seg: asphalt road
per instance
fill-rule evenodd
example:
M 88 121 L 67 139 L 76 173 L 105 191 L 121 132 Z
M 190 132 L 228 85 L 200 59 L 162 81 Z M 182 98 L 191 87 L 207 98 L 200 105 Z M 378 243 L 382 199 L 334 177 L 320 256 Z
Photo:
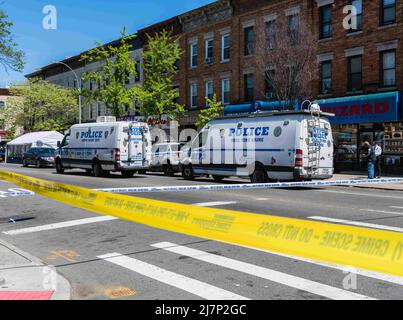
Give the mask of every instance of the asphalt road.
M 116 219 L 100 222 L 97 214 L 79 209 L 36 195 L 16 197 L 1 197 L 1 192 L 16 186 L 0 181 L 0 238 L 54 266 L 72 284 L 72 299 L 107 299 L 112 297 L 124 299 L 224 299 L 231 298 L 244 299 L 351 299 L 356 298 L 403 299 L 403 278 L 387 276 L 375 273 L 359 272 L 356 289 L 347 289 L 342 285 L 346 278 L 345 268 L 290 256 L 286 256 L 198 238 L 166 231 Z M 311 220 L 314 216 L 323 219 L 339 219 L 353 222 L 372 224 L 381 229 L 391 227 L 403 229 L 403 192 L 398 192 L 340 187 L 289 189 L 203 191 L 150 193 L 133 195 L 166 201 Z M 159 174 L 139 175 L 129 179 L 124 179 L 117 175 L 106 178 L 87 177 L 82 171 L 71 171 L 64 175 L 56 175 L 52 169 L 23 168 L 19 166 L 2 164 L 0 170 L 12 171 L 36 177 L 89 188 L 100 188 L 214 184 L 213 180 L 201 178 L 191 182 L 185 181 L 179 176 L 167 177 Z M 45 230 L 49 224 L 73 221 L 90 218 L 87 224 L 80 223 L 66 226 L 62 228 Z M 7 223 L 7 218 L 16 216 L 23 219 L 13 224 Z M 256 270 L 263 268 L 266 278 L 258 277 Z M 245 181 L 232 179 L 222 183 L 239 183 Z M 38 227 L 21 233 L 17 230 Z

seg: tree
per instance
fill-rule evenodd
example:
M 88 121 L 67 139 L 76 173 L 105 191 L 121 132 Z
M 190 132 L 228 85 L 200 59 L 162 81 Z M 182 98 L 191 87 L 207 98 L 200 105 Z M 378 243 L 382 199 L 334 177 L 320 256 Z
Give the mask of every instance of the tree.
M 176 120 L 184 113 L 184 106 L 179 104 L 177 100 L 179 96 L 178 90 L 172 87 L 173 79 L 177 71 L 177 63 L 180 59 L 182 55 L 182 51 L 178 43 L 178 38 L 173 37 L 171 32 L 164 30 L 152 37 L 147 34 L 148 44 L 147 48 L 143 53 L 143 65 L 145 76 L 144 84 L 137 88 L 137 94 L 140 105 L 140 113 L 146 117 L 153 116 L 160 119 L 162 115 L 166 115 L 172 120 Z
M 9 125 L 13 127 L 21 126 L 30 131 L 49 131 L 53 130 L 62 132 L 70 127 L 76 120 L 78 115 L 77 96 L 75 92 L 53 84 L 43 80 L 30 80 L 26 85 L 18 86 L 12 86 L 10 90 L 13 97 L 9 99 L 7 105 L 10 113 L 14 114 L 12 116 L 15 120 Z
M 197 122 L 195 123 L 198 128 L 202 128 L 209 122 L 222 115 L 224 108 L 221 101 L 217 101 L 216 93 L 215 95 L 214 93 L 213 99 L 208 99 L 210 98 L 206 97 L 207 107 L 201 110 L 197 118 Z
M 115 117 L 123 115 L 123 106 L 131 106 L 136 99 L 136 88 L 129 88 L 127 84 L 129 83 L 131 77 L 137 77 L 136 66 L 137 62 L 133 61 L 130 54 L 132 45 L 131 46 L 130 41 L 135 38 L 135 35 L 127 36 L 124 27 L 121 32 L 121 38 L 118 44 L 103 46 L 98 43 L 96 48 L 91 50 L 82 56 L 81 61 L 92 62 L 98 62 L 100 65 L 99 69 L 93 72 L 88 72 L 83 75 L 83 82 L 91 81 L 93 84 L 93 90 L 83 90 L 83 94 L 91 100 L 102 101 Z
M 270 87 L 275 99 L 285 104 L 285 107 L 293 107 L 295 103 L 298 99 L 305 99 L 311 95 L 313 81 L 316 79 L 317 71 L 317 65 L 315 51 L 315 45 L 316 40 L 304 18 L 297 15 L 286 18 L 280 18 L 272 24 L 267 24 L 266 32 L 261 34 L 256 43 L 256 66 L 258 70 L 263 70 L 267 83 Z
M 22 71 L 24 67 L 24 53 L 17 49 L 17 44 L 15 43 L 11 33 L 12 22 L 8 21 L 8 17 L 3 10 L 0 9 L 0 63 L 3 67 L 6 72 L 9 69 L 16 71 Z

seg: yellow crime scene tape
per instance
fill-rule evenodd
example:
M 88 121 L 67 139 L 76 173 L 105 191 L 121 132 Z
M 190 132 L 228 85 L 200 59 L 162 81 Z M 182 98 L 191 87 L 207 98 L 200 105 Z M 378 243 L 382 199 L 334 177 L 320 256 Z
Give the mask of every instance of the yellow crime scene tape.
M 101 192 L 84 188 L 43 180 L 5 171 L 0 171 L 0 178 L 37 193 L 41 195 L 76 207 L 157 228 L 203 238 L 303 257 L 320 261 L 396 275 L 403 276 L 403 234 L 395 232 L 296 219 L 218 209 L 193 206 Z

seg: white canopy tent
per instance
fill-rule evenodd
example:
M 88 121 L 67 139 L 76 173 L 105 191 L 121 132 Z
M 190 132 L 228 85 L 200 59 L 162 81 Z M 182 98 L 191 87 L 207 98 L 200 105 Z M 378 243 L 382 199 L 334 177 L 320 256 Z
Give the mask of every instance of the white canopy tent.
M 26 134 L 19 137 L 11 141 L 7 144 L 6 153 L 6 163 L 22 163 L 22 159 L 25 152 L 29 149 L 33 147 L 42 147 L 57 148 L 57 141 L 62 141 L 64 137 L 63 135 L 55 131 L 45 131 L 41 132 L 35 132 Z

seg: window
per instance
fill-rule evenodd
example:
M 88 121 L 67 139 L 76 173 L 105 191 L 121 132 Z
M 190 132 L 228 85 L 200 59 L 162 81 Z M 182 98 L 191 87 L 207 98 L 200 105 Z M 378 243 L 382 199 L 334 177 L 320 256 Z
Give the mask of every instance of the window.
M 191 67 L 193 68 L 197 67 L 198 63 L 198 44 L 196 43 L 192 44 L 191 44 L 190 50 L 191 58 Z
M 320 7 L 320 37 L 321 39 L 330 38 L 332 35 L 332 5 L 328 5 Z
M 320 72 L 321 76 L 320 78 L 321 84 L 321 94 L 329 94 L 331 93 L 332 85 L 332 62 L 330 61 L 324 61 L 326 62 L 322 62 L 320 68 L 321 68 Z
M 266 32 L 268 47 L 268 49 L 273 49 L 275 48 L 276 36 L 276 21 L 274 20 L 270 20 L 272 21 L 266 22 Z
M 361 90 L 362 88 L 362 56 L 352 56 L 354 57 L 349 57 L 348 62 L 348 90 L 350 91 L 354 91 Z
M 222 48 L 221 59 L 222 61 L 226 61 L 230 60 L 230 48 L 231 42 L 230 35 L 228 34 L 222 36 Z
M 135 63 L 135 77 L 134 81 L 137 82 L 139 82 L 141 78 L 141 62 L 137 60 Z
M 211 100 L 213 99 L 214 95 L 213 81 L 212 80 L 208 80 L 207 82 L 206 80 L 206 97 Z M 206 102 L 206 106 L 208 106 L 207 100 Z
M 244 85 L 245 99 L 243 99 L 247 102 L 255 100 L 254 99 L 254 83 L 253 74 L 245 74 L 244 77 Z
M 357 15 L 356 14 L 357 23 L 357 27 L 349 30 L 351 32 L 361 31 L 363 27 L 363 13 L 362 0 L 352 0 L 351 3 L 351 5 L 355 7 Z
M 0 109 L 5 107 L 5 101 L 0 101 Z
M 101 107 L 99 102 L 97 102 L 96 105 L 96 112 L 98 117 L 101 116 Z
M 396 1 L 394 0 L 381 0 L 381 7 L 382 5 L 381 12 L 381 25 L 385 25 L 394 24 L 396 21 Z
M 389 51 L 381 52 L 381 84 L 383 87 L 394 86 L 396 85 L 396 54 L 395 50 L 391 50 L 393 51 Z
M 191 99 L 190 103 L 190 107 L 193 108 L 197 108 L 198 97 L 197 88 L 197 84 L 191 84 L 190 87 L 190 99 Z
M 212 39 L 207 39 L 205 42 L 205 53 L 206 63 L 211 63 L 213 58 L 213 48 L 214 40 Z
M 247 56 L 252 55 L 254 51 L 254 27 L 252 26 L 250 27 L 248 27 L 244 28 L 244 55 Z
M 91 102 L 88 106 L 88 114 L 89 120 L 93 119 L 93 110 Z
M 293 45 L 297 43 L 298 39 L 299 18 L 298 15 L 294 14 L 296 15 L 290 15 L 288 18 L 288 29 L 291 45 Z
M 267 70 L 265 73 L 265 98 L 269 100 L 271 100 L 275 99 L 275 94 L 274 90 L 273 81 L 272 83 L 275 74 L 275 70 Z
M 230 79 L 223 79 L 222 82 L 222 103 L 225 104 L 229 104 L 230 102 L 230 89 L 231 91 L 230 84 Z

